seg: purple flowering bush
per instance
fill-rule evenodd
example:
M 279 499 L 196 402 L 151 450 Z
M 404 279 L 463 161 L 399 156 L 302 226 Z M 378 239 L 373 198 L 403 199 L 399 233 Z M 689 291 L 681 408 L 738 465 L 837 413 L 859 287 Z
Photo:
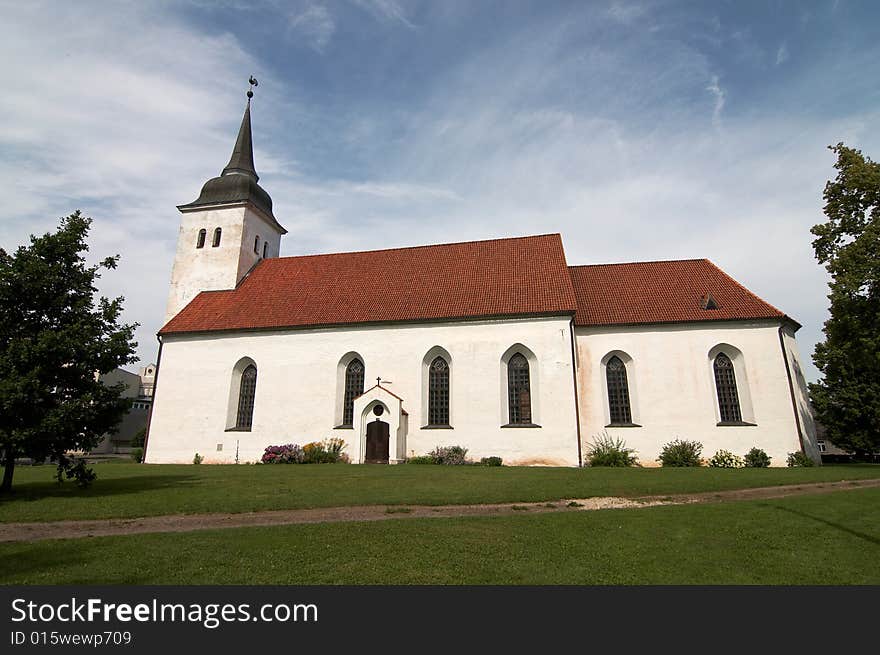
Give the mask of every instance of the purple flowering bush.
M 306 457 L 303 448 L 296 444 L 285 444 L 287 445 L 267 446 L 260 461 L 265 464 L 288 464 L 302 463 Z

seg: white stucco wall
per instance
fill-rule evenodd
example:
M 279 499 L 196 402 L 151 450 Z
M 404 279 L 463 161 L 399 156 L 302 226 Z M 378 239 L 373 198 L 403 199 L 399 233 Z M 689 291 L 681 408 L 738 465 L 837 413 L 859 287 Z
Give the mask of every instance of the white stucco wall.
M 205 462 L 233 462 L 238 439 L 240 461 L 258 461 L 267 445 L 293 442 L 302 444 L 336 435 L 352 445 L 358 429 L 334 429 L 339 415 L 338 362 L 347 354 L 356 352 L 365 364 L 365 389 L 369 389 L 380 375 L 384 386 L 402 399 L 402 408 L 410 415 L 400 422 L 405 429 L 405 444 L 398 442 L 401 455 L 425 454 L 437 445 L 461 445 L 469 448 L 469 457 L 500 456 L 509 464 L 578 465 L 578 451 L 569 317 L 460 322 L 236 333 L 201 336 L 169 336 L 165 338 L 154 402 L 146 461 L 190 463 L 197 451 L 205 457 Z M 532 367 L 532 409 L 538 428 L 504 428 L 506 396 L 502 391 L 502 358 L 514 344 L 521 344 L 534 355 L 537 365 Z M 439 345 L 451 356 L 451 429 L 422 429 L 423 364 L 426 353 Z M 233 366 L 243 357 L 251 357 L 258 367 L 253 430 L 249 432 L 226 432 Z
M 279 256 L 281 235 L 263 214 L 249 206 L 240 205 L 183 212 L 178 237 L 178 242 L 173 267 L 165 319 L 166 323 L 189 303 L 199 292 L 209 290 L 232 289 L 261 257 L 263 240 L 268 241 L 267 258 Z M 221 241 L 218 247 L 211 246 L 216 227 L 221 227 Z M 201 248 L 196 247 L 200 229 L 206 229 L 205 245 Z M 256 235 L 260 237 L 259 255 L 252 249 Z
M 779 334 L 779 323 L 765 322 L 660 325 L 628 327 L 620 326 L 576 329 L 579 404 L 583 450 L 585 456 L 590 443 L 604 431 L 623 440 L 635 450 L 643 467 L 660 465 L 656 460 L 664 444 L 677 438 L 700 441 L 703 445 L 703 457 L 708 459 L 720 448 L 741 456 L 755 445 L 772 457 L 772 466 L 785 466 L 788 453 L 801 449 Z M 710 354 L 720 344 L 728 344 L 742 353 L 741 362 L 734 361 L 743 418 L 755 426 L 719 426 L 718 406 Z M 642 427 L 609 427 L 607 390 L 602 361 L 611 351 L 621 351 L 633 359 L 627 368 L 634 422 Z M 796 350 L 792 334 L 788 348 Z

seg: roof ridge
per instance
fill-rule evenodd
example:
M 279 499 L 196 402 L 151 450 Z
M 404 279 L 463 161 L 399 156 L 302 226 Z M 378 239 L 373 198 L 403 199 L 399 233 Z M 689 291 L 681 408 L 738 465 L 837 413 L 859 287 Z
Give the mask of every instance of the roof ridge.
M 504 237 L 454 242 L 450 242 L 431 244 L 424 244 L 413 246 L 403 246 L 397 247 L 366 250 L 359 250 L 325 253 L 319 253 L 270 258 L 263 261 L 270 261 L 300 259 L 312 257 L 327 257 L 343 255 L 362 254 L 422 249 L 451 246 L 522 240 L 556 236 L 561 238 L 561 234 L 557 232 L 532 235 L 527 235 L 515 237 Z
M 692 262 L 701 261 L 712 262 L 707 258 L 688 258 L 684 259 L 650 260 L 622 262 L 601 263 L 593 264 L 569 265 L 568 269 L 577 268 L 589 268 L 605 266 L 613 266 L 636 265 L 644 264 L 667 263 Z

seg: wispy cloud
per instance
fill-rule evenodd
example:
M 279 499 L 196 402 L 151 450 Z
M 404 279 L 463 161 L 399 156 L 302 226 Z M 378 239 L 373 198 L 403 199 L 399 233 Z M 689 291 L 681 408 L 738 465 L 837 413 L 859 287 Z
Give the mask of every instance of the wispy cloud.
M 719 79 L 717 75 L 713 75 L 706 90 L 710 92 L 714 99 L 714 103 L 712 115 L 712 124 L 719 128 L 721 124 L 721 115 L 725 105 L 726 97 L 726 93 L 719 83 Z
M 789 60 L 789 53 L 788 49 L 787 44 L 783 42 L 777 50 L 775 63 L 777 67 Z
M 416 27 L 409 19 L 406 12 L 400 4 L 394 0 L 353 0 L 354 4 L 360 7 L 368 12 L 378 19 L 391 22 L 396 22 L 404 25 L 409 28 L 413 29 Z
M 290 28 L 296 33 L 306 39 L 313 48 L 322 53 L 331 40 L 336 29 L 336 24 L 330 12 L 325 6 L 318 4 L 312 4 L 301 10 L 294 11 L 289 18 Z

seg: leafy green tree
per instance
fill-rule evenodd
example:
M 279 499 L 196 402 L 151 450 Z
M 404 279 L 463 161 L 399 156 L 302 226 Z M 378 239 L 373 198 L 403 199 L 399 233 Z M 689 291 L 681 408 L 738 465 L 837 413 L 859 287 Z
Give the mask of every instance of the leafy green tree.
M 115 269 L 119 256 L 109 257 L 95 265 L 88 266 L 83 255 L 89 250 L 86 241 L 91 222 L 78 211 L 62 220 L 56 232 L 30 238 L 30 243 L 11 254 L 0 248 L 0 455 L 3 459 L 4 473 L 0 492 L 11 492 L 16 457 L 56 462 L 59 482 L 65 474 L 84 487 L 96 476 L 83 462 L 67 455 L 68 451 L 88 451 L 98 444 L 102 435 L 116 426 L 130 404 L 121 394 L 122 385 L 107 387 L 96 377 L 134 360 L 134 325 L 119 324 L 123 298 L 111 300 L 101 297 L 95 304 L 95 282 L 101 269 Z
M 827 182 L 824 192 L 826 221 L 813 227 L 815 255 L 830 273 L 830 317 L 824 324 L 825 341 L 817 345 L 812 359 L 825 378 L 809 387 L 818 419 L 826 426 L 828 439 L 843 449 L 861 455 L 880 451 L 880 166 L 857 150 L 840 144 L 829 147 L 838 157 L 835 167 L 838 172 L 835 180 Z

